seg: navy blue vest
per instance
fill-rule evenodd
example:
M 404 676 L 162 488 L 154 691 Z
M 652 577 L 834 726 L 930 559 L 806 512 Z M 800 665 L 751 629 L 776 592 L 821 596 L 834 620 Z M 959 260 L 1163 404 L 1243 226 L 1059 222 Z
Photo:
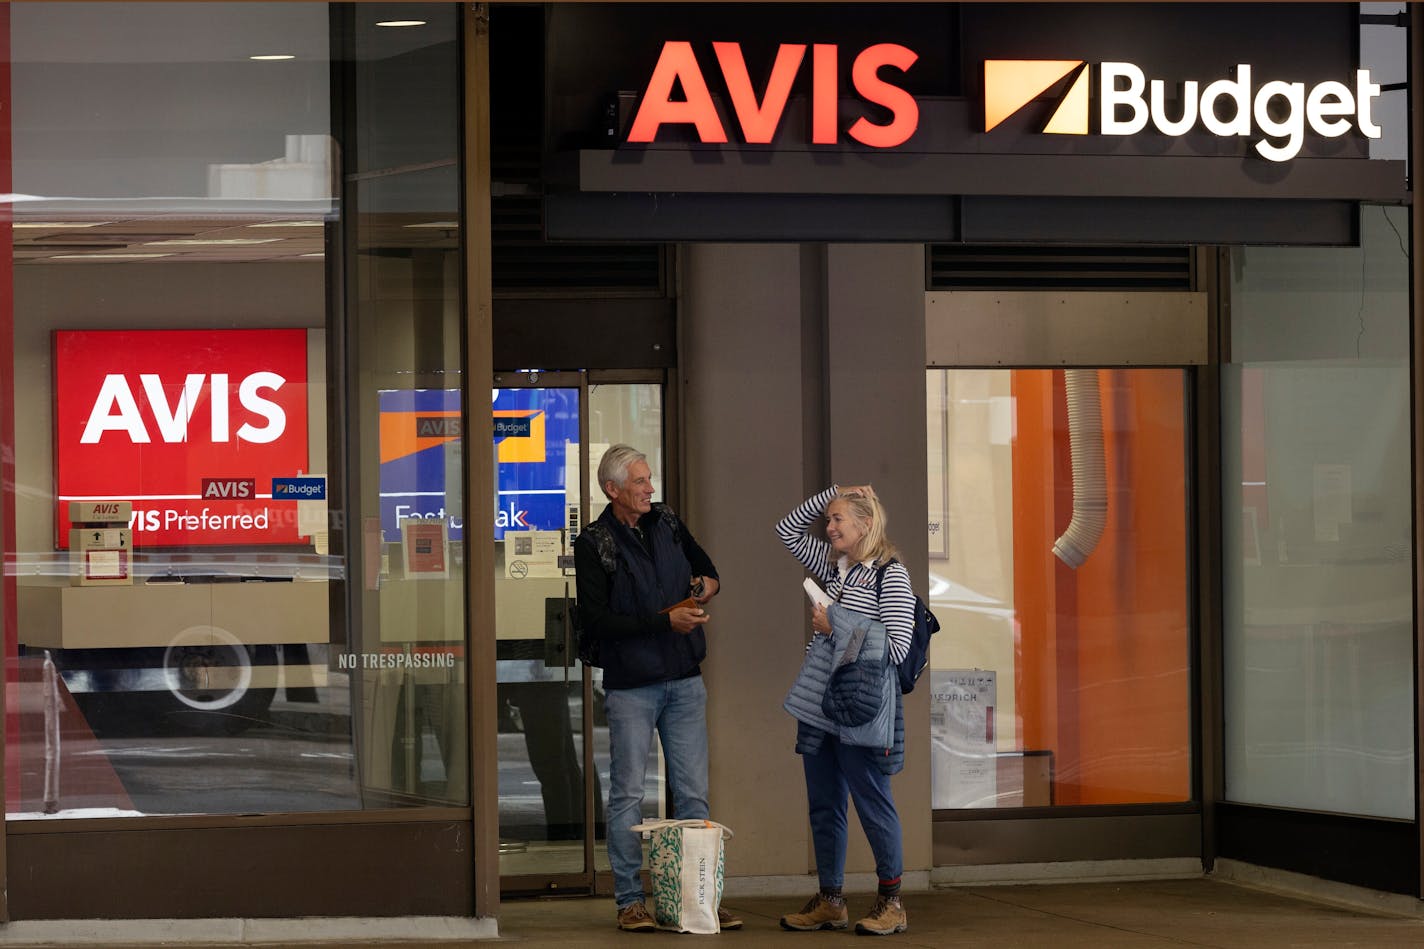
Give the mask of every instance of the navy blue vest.
M 661 505 L 653 505 L 656 517 L 644 517 L 641 523 L 650 540 L 652 555 L 630 528 L 613 516 L 613 507 L 606 508 L 597 521 L 611 534 L 617 552 L 616 567 L 610 578 L 609 607 L 612 612 L 632 616 L 650 616 L 688 596 L 692 568 L 683 550 L 676 515 Z M 697 675 L 706 652 L 705 636 L 701 627 L 686 635 L 668 629 L 644 635 L 602 640 L 600 654 L 604 672 L 604 687 L 610 689 L 629 688 Z

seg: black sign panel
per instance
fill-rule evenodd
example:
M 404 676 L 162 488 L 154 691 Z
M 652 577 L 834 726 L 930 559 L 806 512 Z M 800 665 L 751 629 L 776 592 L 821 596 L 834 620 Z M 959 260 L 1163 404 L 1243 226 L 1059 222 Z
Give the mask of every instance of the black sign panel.
M 1094 202 L 1135 202 L 1165 241 L 1188 239 L 1171 228 L 1174 220 L 1190 221 L 1190 240 L 1332 242 L 1353 238 L 1340 212 L 1356 201 L 1406 201 L 1404 162 L 1370 159 L 1371 138 L 1379 136 L 1381 82 L 1359 70 L 1359 7 L 1354 4 L 1009 4 L 836 4 L 554 5 L 548 15 L 547 233 L 558 238 L 683 239 L 987 240 L 1004 231 L 979 209 L 1002 208 L 1027 217 L 1072 207 L 1072 221 L 1046 221 L 1062 239 L 1122 240 L 1123 214 L 1093 215 Z M 1301 211 L 1318 202 L 1326 214 L 1304 214 L 1305 230 L 1295 230 L 1271 202 Z M 1183 202 L 1203 202 L 1183 219 Z M 926 214 L 904 214 L 922 200 Z

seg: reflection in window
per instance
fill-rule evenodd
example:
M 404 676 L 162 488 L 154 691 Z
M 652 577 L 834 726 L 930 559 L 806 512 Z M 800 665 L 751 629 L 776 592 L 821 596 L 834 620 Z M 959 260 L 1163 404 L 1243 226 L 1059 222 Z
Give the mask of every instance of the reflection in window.
M 1411 528 L 1408 215 L 1403 209 L 1374 207 L 1363 210 L 1361 248 L 1237 248 L 1232 255 L 1232 362 L 1223 372 L 1223 489 L 1226 793 L 1235 802 L 1407 819 L 1414 817 L 1413 577 Z
M 74 3 L 11 10 L 13 190 L 34 198 L 13 205 L 14 363 L 0 368 L 14 383 L 15 403 L 0 407 L 15 420 L 13 530 L 2 597 L 16 621 L 5 657 L 18 713 L 7 719 L 7 812 L 11 818 L 292 812 L 467 802 L 462 537 L 441 517 L 382 533 L 381 454 L 413 448 L 386 437 L 383 391 L 450 388 L 460 377 L 458 247 L 449 229 L 409 229 L 406 224 L 457 220 L 455 11 L 447 5 L 424 14 L 429 28 L 394 45 L 370 24 L 340 78 L 366 132 L 403 123 L 398 139 L 415 176 L 386 172 L 355 195 L 337 194 L 343 174 L 379 170 L 360 149 L 337 150 L 332 122 L 332 9 L 323 4 L 246 3 L 180 4 Z M 340 252 L 338 210 L 355 218 L 346 313 L 328 279 L 327 248 Z M 460 472 L 458 426 L 439 440 L 447 472 Z M 453 477 L 434 508 L 460 514 L 462 478 Z M 441 426 L 450 414 L 424 405 L 415 408 Z M 260 62 L 247 57 L 276 51 L 290 59 Z
M 658 500 L 667 501 L 662 460 L 662 418 L 661 385 L 653 383 L 598 383 L 589 386 L 590 413 L 589 506 L 589 521 L 596 519 L 607 505 L 607 499 L 597 480 L 598 465 L 605 451 L 614 444 L 629 444 L 646 454 Z
M 932 805 L 937 809 L 1184 801 L 1191 796 L 1184 374 L 1176 370 L 929 370 L 928 393 L 930 603 L 944 627 L 931 643 Z

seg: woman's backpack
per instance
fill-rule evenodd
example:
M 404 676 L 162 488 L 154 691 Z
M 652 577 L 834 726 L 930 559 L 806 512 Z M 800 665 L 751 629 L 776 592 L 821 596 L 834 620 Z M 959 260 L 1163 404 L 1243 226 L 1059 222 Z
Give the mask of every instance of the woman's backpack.
M 897 669 L 901 694 L 908 694 L 912 691 L 920 675 L 928 664 L 929 656 L 930 637 L 940 629 L 940 623 L 921 598 L 914 595 L 914 616 L 909 650 L 906 655 L 897 665 Z M 899 561 L 893 558 L 878 566 L 876 580 L 876 595 L 878 604 L 885 572 L 890 565 Z

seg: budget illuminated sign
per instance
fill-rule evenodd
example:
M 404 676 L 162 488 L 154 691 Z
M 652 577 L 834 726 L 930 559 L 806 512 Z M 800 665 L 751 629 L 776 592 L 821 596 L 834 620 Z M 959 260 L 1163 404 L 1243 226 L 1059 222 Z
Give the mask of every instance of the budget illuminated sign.
M 273 480 L 308 471 L 307 331 L 303 329 L 61 331 L 54 333 L 57 536 L 61 548 L 68 540 L 68 501 L 131 500 L 134 546 L 299 544 L 295 503 L 272 500 L 265 490 Z
M 1342 136 L 1353 128 L 1369 138 L 1380 138 L 1381 130 L 1372 117 L 1372 104 L 1382 91 L 1366 70 L 1357 70 L 1352 85 L 1330 79 L 1313 85 L 1276 79 L 1257 83 L 1251 64 L 1237 64 L 1234 77 L 1203 83 L 1195 79 L 1182 82 L 1175 102 L 1168 106 L 1166 79 L 1148 78 L 1143 68 L 1128 62 L 1103 62 L 1097 66 L 1098 135 L 1129 136 L 1143 132 L 1150 123 L 1162 135 L 1177 137 L 1200 127 L 1221 137 L 1260 137 L 1253 146 L 1267 160 L 1282 162 L 1294 158 L 1301 149 L 1307 128 L 1326 139 Z M 1081 60 L 986 60 L 984 66 L 984 132 L 988 132 L 1069 75 L 1077 72 L 1042 131 L 1047 134 L 1089 135 L 1092 67 Z

